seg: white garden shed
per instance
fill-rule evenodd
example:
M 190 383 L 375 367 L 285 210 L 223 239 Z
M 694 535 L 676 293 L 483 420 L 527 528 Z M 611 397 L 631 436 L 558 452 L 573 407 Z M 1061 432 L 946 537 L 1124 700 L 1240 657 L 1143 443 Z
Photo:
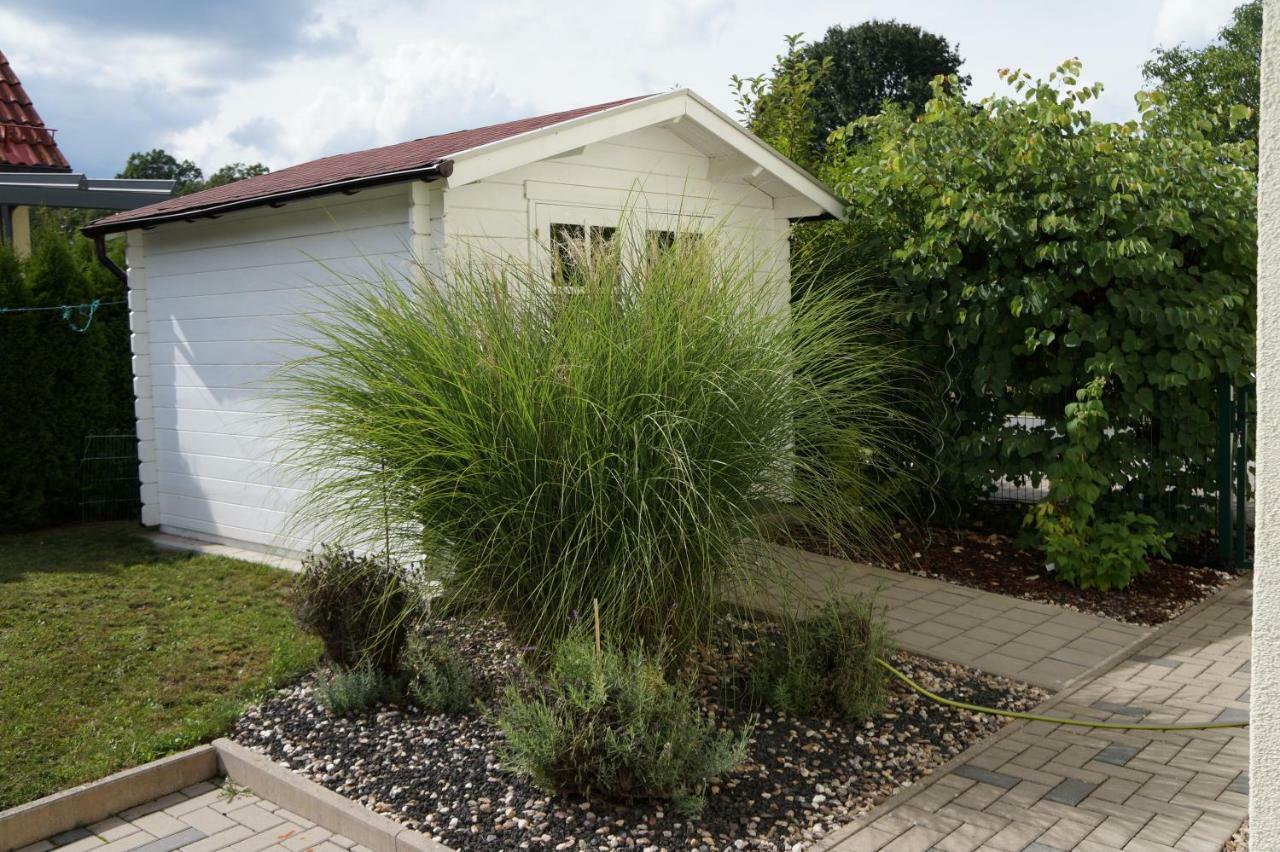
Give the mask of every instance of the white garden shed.
M 181 535 L 284 552 L 308 551 L 318 542 L 289 521 L 303 493 L 285 463 L 289 435 L 267 384 L 273 372 L 298 354 L 299 318 L 317 310 L 321 288 L 334 285 L 335 272 L 361 273 L 374 264 L 410 265 L 412 252 L 430 268 L 454 251 L 488 252 L 535 264 L 550 263 L 555 240 L 617 225 L 625 209 L 634 227 L 663 231 L 713 226 L 746 240 L 763 252 L 762 272 L 780 283 L 779 305 L 787 304 L 788 226 L 797 219 L 840 216 L 844 206 L 827 188 L 690 90 L 677 90 L 326 158 L 100 219 L 85 229 L 108 264 L 102 240 L 124 234 L 131 320 L 143 524 Z

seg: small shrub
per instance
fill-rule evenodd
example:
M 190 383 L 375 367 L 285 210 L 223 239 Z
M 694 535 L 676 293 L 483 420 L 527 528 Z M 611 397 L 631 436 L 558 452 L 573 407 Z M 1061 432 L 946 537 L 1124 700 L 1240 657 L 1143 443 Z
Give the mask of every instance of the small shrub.
M 1146 558 L 1151 553 L 1168 558 L 1167 543 L 1171 534 L 1157 532 L 1157 521 L 1149 515 L 1126 512 L 1118 520 L 1095 521 L 1086 527 L 1077 526 L 1070 515 L 1059 512 L 1057 504 L 1046 502 L 1036 506 L 1030 516 L 1040 536 L 1040 545 L 1057 578 L 1079 588 L 1106 591 L 1126 588 L 1135 578 L 1150 570 Z
M 507 767 L 545 789 L 624 799 L 649 797 L 670 799 L 686 811 L 697 811 L 703 805 L 703 793 L 709 781 L 732 770 L 745 758 L 749 729 L 738 732 L 720 729 L 700 711 L 689 681 L 667 681 L 660 662 L 638 651 L 622 652 L 606 648 L 598 654 L 590 638 L 570 637 L 556 645 L 541 690 L 527 695 L 509 687 L 495 720 L 507 740 L 500 753 Z
M 749 691 L 754 698 L 790 714 L 815 716 L 830 715 L 846 721 L 865 721 L 882 709 L 886 694 L 887 674 L 876 662 L 876 657 L 885 658 L 892 652 L 887 634 L 873 598 L 859 597 L 851 600 L 831 601 L 814 618 L 788 621 L 782 637 L 760 659 L 750 676 Z
M 1050 467 L 1050 488 L 1047 500 L 1028 511 L 1023 525 L 1036 528 L 1041 546 L 1058 579 L 1082 589 L 1122 589 L 1148 570 L 1147 555 L 1153 553 L 1167 557 L 1170 534 L 1157 532 L 1157 521 L 1152 516 L 1129 511 L 1114 515 L 1100 514 L 1098 504 L 1113 488 L 1112 480 L 1097 461 L 1110 430 L 1110 418 L 1103 399 L 1108 383 L 1105 376 L 1098 376 L 1076 392 L 1076 401 L 1066 406 L 1066 447 Z
M 319 682 L 314 689 L 316 700 L 334 715 L 342 716 L 365 710 L 379 702 L 397 702 L 403 695 L 403 683 L 401 679 L 378 670 L 368 664 L 360 664 L 353 668 L 335 670 L 329 678 Z
M 404 568 L 393 559 L 378 555 L 363 556 L 332 546 L 324 546 L 320 552 L 308 556 L 294 585 L 293 602 L 296 621 L 302 629 L 319 637 L 329 660 L 337 667 L 347 669 L 366 664 L 386 675 L 395 674 L 405 643 L 408 629 L 419 605 Z
M 472 708 L 478 696 L 477 684 L 469 666 L 457 652 L 436 642 L 430 642 L 418 636 L 409 640 L 401 665 L 407 680 L 406 690 L 409 697 L 422 709 L 434 713 L 463 713 Z

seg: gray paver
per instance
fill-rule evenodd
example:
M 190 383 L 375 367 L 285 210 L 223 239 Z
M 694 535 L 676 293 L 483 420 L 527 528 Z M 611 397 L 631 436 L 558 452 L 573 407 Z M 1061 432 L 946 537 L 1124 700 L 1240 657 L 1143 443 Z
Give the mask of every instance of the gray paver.
M 49 842 L 54 846 L 62 847 L 86 838 L 92 837 L 93 833 L 86 828 L 81 827 L 69 830 L 49 838 Z
M 1141 751 L 1137 746 L 1117 745 L 1106 746 L 1093 758 L 1101 762 L 1119 766 L 1124 766 Z
M 1022 779 L 1011 775 L 996 772 L 966 763 L 954 770 L 954 774 L 1007 790 L 1012 789 L 1022 783 Z
M 1108 713 L 1132 717 L 1136 719 L 1141 719 L 1150 714 L 1150 710 L 1145 708 L 1108 701 L 1096 701 L 1089 705 L 1095 709 L 1102 710 Z
M 1043 797 L 1048 800 L 1072 806 L 1077 805 L 1101 785 L 1074 778 L 1068 778 L 1057 785 Z
M 169 852 L 189 844 L 205 839 L 206 835 L 197 829 L 193 828 L 187 828 L 179 832 L 157 839 L 137 848 L 134 852 Z
M 1194 732 L 1092 731 L 1040 722 L 1017 723 L 996 741 L 941 776 L 975 782 L 935 813 L 913 808 L 906 823 L 896 816 L 904 808 L 890 799 L 887 808 L 849 827 L 853 838 L 886 826 L 896 836 L 908 827 L 937 831 L 944 829 L 937 816 L 975 828 L 971 833 L 952 828 L 956 842 L 939 841 L 937 849 L 973 847 L 1008 852 L 1054 849 L 1094 852 L 1219 849 L 1248 815 L 1248 733 L 1246 728 Z M 1148 645 L 1126 661 L 1067 692 L 1053 702 L 1046 715 L 1117 722 L 1204 722 L 1247 718 L 1248 662 L 1250 651 L 1250 588 L 1241 584 L 1215 601 L 1165 625 Z M 1097 658 L 1097 643 L 1116 638 L 1107 629 L 1082 631 L 1069 647 L 1052 653 L 1065 659 Z M 919 797 L 927 802 L 929 789 L 899 796 L 906 804 Z M 838 849 L 876 848 L 841 844 Z M 978 835 L 995 830 L 983 841 Z

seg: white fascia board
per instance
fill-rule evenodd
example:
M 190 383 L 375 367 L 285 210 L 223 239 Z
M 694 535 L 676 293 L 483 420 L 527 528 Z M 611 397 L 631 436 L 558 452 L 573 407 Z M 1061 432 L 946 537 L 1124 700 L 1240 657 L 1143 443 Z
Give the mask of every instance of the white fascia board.
M 681 92 L 672 92 L 637 101 L 487 144 L 452 155 L 453 171 L 446 181 L 446 187 L 451 188 L 468 184 L 531 163 L 561 155 L 568 151 L 673 119 L 684 114 L 683 98 L 672 97 Z
M 844 219 L 845 203 L 830 190 L 797 165 L 757 137 L 739 123 L 691 91 L 685 90 L 689 103 L 685 114 L 713 133 L 731 148 L 763 166 L 765 170 L 815 204 L 819 212 L 824 212 L 840 219 Z
M 646 127 L 688 119 L 694 121 L 739 155 L 760 166 L 814 205 L 809 211 L 793 210 L 790 218 L 825 213 L 843 219 L 845 204 L 826 187 L 731 118 L 690 90 L 681 89 L 630 103 L 471 149 L 452 156 L 454 168 L 445 185 L 450 188 L 469 184 L 530 163 L 562 155 L 566 152 Z M 787 206 L 798 209 L 798 198 L 790 197 Z

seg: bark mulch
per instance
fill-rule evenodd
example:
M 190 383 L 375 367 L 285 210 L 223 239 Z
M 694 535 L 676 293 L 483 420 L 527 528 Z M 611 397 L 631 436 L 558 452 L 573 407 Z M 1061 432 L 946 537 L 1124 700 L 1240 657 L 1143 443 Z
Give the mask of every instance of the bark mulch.
M 1080 590 L 1056 579 L 1046 567 L 1044 555 L 1036 549 L 1019 546 L 1012 537 L 987 531 L 901 528 L 901 539 L 892 559 L 881 563 L 883 567 L 982 590 L 1060 606 L 1130 623 L 1151 626 L 1167 622 L 1231 581 L 1235 575 L 1210 568 L 1179 564 L 1161 559 L 1148 559 L 1150 570 L 1139 577 L 1125 590 Z M 812 540 L 803 543 L 816 552 L 830 553 L 832 549 Z

